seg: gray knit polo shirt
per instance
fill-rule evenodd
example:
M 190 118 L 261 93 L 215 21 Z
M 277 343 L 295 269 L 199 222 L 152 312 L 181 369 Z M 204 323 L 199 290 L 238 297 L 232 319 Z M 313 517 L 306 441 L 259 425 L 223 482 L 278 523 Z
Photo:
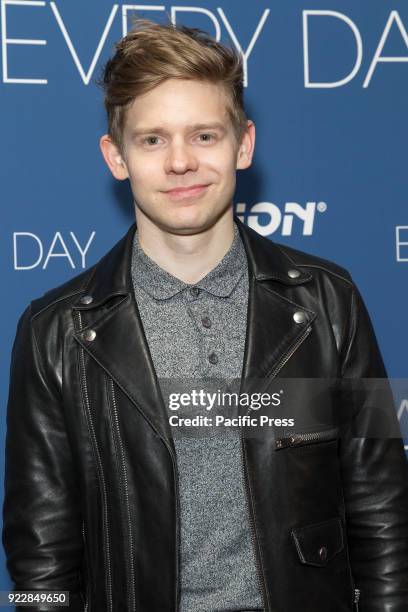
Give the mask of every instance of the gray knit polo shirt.
M 181 537 L 181 589 L 180 612 L 206 612 L 263 610 L 251 536 L 244 486 L 239 431 L 227 431 L 216 435 L 184 436 L 178 432 L 174 437 L 179 481 Z M 146 255 L 139 244 L 137 230 L 134 237 L 132 259 L 132 276 L 135 295 L 153 362 L 161 387 L 168 391 L 169 381 L 186 379 L 199 381 L 209 377 L 227 381 L 240 378 L 242 372 L 246 327 L 248 292 L 248 270 L 246 254 L 237 227 L 234 222 L 234 240 L 229 250 L 219 264 L 202 279 L 192 286 L 166 272 Z

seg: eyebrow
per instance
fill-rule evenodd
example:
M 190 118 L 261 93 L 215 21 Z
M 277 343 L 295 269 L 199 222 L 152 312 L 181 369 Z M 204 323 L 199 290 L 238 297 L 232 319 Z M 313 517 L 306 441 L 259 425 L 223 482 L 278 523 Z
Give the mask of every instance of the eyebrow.
M 213 122 L 209 123 L 203 123 L 188 125 L 185 130 L 187 132 L 215 129 L 223 132 L 224 133 L 226 132 L 226 128 L 222 123 L 218 122 Z M 170 133 L 162 127 L 157 126 L 157 127 L 146 128 L 142 127 L 137 129 L 132 130 L 131 135 L 132 139 L 138 136 L 146 134 L 156 134 L 167 135 Z

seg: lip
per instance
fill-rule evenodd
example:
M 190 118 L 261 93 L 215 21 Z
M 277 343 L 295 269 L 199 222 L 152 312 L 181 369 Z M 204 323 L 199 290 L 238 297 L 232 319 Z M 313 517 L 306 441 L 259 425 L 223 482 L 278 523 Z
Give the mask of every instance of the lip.
M 181 200 L 179 199 L 184 199 L 192 197 L 196 197 L 202 194 L 207 189 L 208 185 L 202 184 L 193 185 L 188 187 L 182 188 L 176 188 L 163 192 L 167 195 L 172 199 Z

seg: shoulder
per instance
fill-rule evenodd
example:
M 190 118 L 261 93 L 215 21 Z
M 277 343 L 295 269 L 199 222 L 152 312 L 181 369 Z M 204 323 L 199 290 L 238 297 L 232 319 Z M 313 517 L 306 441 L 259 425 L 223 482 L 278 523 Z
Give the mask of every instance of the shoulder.
M 331 260 L 323 258 L 275 241 L 258 233 L 254 229 L 237 219 L 237 223 L 246 248 L 249 262 L 258 280 L 274 279 L 283 285 L 295 288 L 308 285 L 311 289 L 315 284 L 327 281 L 338 286 L 350 288 L 353 284 L 350 273 L 346 268 Z
M 84 292 L 92 277 L 95 271 L 97 264 L 65 282 L 52 288 L 44 293 L 43 295 L 33 299 L 30 304 L 31 314 L 32 318 L 39 316 L 43 312 L 53 306 L 62 308 L 69 307 L 73 301 L 77 299 L 80 294 Z
M 128 230 L 108 251 L 104 253 L 94 265 L 63 283 L 52 288 L 40 296 L 32 300 L 31 305 L 32 317 L 39 317 L 43 313 L 49 311 L 57 313 L 70 310 L 71 306 L 78 301 L 81 294 L 86 294 L 93 285 L 98 285 L 106 292 L 117 289 L 118 285 L 126 279 L 126 270 L 129 263 L 134 227 L 134 223 Z
M 346 268 L 331 260 L 324 258 L 278 243 L 274 242 L 275 246 L 287 257 L 294 267 L 300 268 L 310 273 L 313 278 L 327 276 L 333 279 L 337 279 L 343 283 L 349 288 L 353 288 L 354 284 L 350 273 Z

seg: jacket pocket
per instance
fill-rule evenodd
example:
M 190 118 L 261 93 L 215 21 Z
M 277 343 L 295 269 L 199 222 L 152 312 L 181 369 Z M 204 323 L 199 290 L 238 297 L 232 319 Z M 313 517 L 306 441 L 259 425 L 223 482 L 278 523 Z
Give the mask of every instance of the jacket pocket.
M 325 567 L 344 547 L 344 535 L 340 516 L 332 519 L 303 527 L 292 529 L 291 536 L 293 540 L 301 563 L 304 564 L 319 567 Z
M 326 442 L 338 439 L 339 428 L 333 428 L 316 432 L 299 433 L 295 433 L 292 435 L 275 439 L 275 450 L 279 450 L 287 448 L 296 447 L 314 444 L 321 442 Z

